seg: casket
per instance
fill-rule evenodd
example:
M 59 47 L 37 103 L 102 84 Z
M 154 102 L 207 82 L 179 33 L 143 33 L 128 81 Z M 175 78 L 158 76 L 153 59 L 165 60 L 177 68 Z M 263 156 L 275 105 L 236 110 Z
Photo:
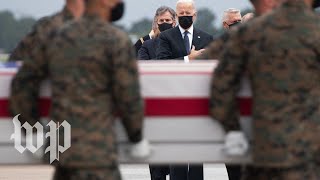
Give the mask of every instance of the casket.
M 145 103 L 145 116 L 144 135 L 150 141 L 152 148 L 152 153 L 150 157 L 145 159 L 133 159 L 129 157 L 127 152 L 128 142 L 122 127 L 118 120 L 117 127 L 117 131 L 119 150 L 119 163 L 226 163 L 230 164 L 237 163 L 249 163 L 251 160 L 249 153 L 244 156 L 227 156 L 223 150 L 225 132 L 219 123 L 208 116 L 209 89 L 212 73 L 218 62 L 214 60 L 208 61 L 194 61 L 190 63 L 185 63 L 181 61 L 139 61 L 139 66 L 141 90 Z M 30 164 L 41 162 L 30 153 L 26 152 L 21 154 L 14 147 L 14 141 L 9 138 L 14 132 L 13 121 L 8 112 L 8 102 L 10 83 L 18 67 L 14 64 L 1 64 L 0 70 L 0 164 Z M 249 137 L 251 137 L 250 124 L 251 120 L 250 116 L 251 112 L 251 93 L 248 81 L 243 78 L 242 87 L 238 95 L 239 108 L 241 113 L 240 121 L 243 129 Z M 41 112 L 44 118 L 47 117 L 50 107 L 50 83 L 47 81 L 43 83 L 41 90 Z

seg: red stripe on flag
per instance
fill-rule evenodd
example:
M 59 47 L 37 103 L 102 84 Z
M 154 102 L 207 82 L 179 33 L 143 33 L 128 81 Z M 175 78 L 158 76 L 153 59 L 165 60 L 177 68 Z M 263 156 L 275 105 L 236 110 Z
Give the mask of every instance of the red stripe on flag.
M 145 114 L 148 116 L 199 116 L 208 115 L 209 113 L 209 100 L 206 98 L 162 98 L 164 99 L 158 98 L 149 98 L 145 99 L 145 106 L 146 104 Z M 251 114 L 251 107 L 252 103 L 251 98 L 244 98 L 242 97 L 237 99 L 240 107 L 239 111 L 242 116 L 250 116 Z
M 40 114 L 43 118 L 44 117 L 48 116 L 51 105 L 51 100 L 48 98 L 41 98 L 39 102 Z M 8 110 L 9 101 L 6 99 L 0 99 L 0 116 L 1 118 L 10 117 L 9 108 Z
M 145 107 L 146 105 L 145 114 L 147 116 L 203 116 L 208 115 L 209 109 L 209 100 L 206 98 L 145 98 Z M 247 116 L 251 115 L 251 107 L 252 103 L 251 98 L 237 98 L 240 106 L 240 112 L 242 116 Z M 51 104 L 51 100 L 48 98 L 41 98 L 39 104 L 41 116 L 48 116 Z M 8 99 L 0 99 L 0 117 L 5 118 L 10 116 L 8 109 Z
M 238 101 L 239 111 L 242 116 L 251 116 L 252 114 L 252 101 L 251 97 L 240 97 L 242 98 L 238 98 Z
M 51 100 L 48 98 L 41 98 L 39 103 L 40 113 L 42 117 L 46 117 L 50 114 L 49 113 L 51 106 Z
M 164 99 L 154 98 L 149 98 L 145 99 L 145 106 L 146 104 L 145 114 L 148 116 L 195 116 L 208 115 L 209 110 L 208 108 L 209 102 L 207 98 L 202 98 L 204 99 L 198 98 L 195 99 L 191 98 L 168 98 Z
M 6 100 L 0 100 L 0 117 L 8 117 L 10 113 L 9 114 L 8 107 L 8 101 Z

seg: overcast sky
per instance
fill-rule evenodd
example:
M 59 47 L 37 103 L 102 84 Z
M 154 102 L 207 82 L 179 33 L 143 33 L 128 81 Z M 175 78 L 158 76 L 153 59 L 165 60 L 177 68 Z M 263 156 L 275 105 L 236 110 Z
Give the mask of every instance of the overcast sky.
M 60 10 L 63 6 L 65 0 L 0 0 L 0 11 L 5 10 L 9 10 L 15 13 L 18 17 L 23 16 L 30 16 L 38 18 L 48 15 Z M 136 21 L 144 17 L 152 18 L 156 9 L 162 5 L 166 5 L 175 9 L 176 0 L 124 0 L 126 4 L 126 13 L 123 19 L 119 23 L 129 27 L 131 23 Z M 251 6 L 248 0 L 195 0 L 197 9 L 206 7 L 213 11 L 216 16 L 221 20 L 221 16 L 224 10 L 231 7 L 241 9 L 250 8 Z

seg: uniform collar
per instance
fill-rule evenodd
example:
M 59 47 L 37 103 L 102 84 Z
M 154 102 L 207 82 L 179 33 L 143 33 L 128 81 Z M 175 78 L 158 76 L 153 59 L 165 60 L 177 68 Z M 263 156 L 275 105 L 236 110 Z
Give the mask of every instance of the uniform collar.
M 98 16 L 99 15 L 85 13 L 82 18 L 89 21 L 94 22 L 104 23 L 108 23 L 109 22 L 105 21 Z
M 285 1 L 282 5 L 282 7 L 289 8 L 299 8 L 297 9 L 302 8 L 307 8 L 307 6 L 303 0 L 289 0 Z
M 61 12 L 60 13 L 63 17 L 64 21 L 66 21 L 74 19 L 74 17 L 72 13 L 68 10 L 66 6 L 65 6 Z

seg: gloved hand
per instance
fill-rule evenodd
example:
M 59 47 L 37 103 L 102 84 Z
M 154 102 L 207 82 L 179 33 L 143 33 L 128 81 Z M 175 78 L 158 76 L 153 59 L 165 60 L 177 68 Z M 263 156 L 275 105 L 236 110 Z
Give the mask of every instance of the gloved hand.
M 249 148 L 248 140 L 246 138 L 243 132 L 241 131 L 231 131 L 227 133 L 225 140 L 224 148 L 223 148 L 226 154 L 232 156 L 241 156 L 246 154 Z
M 151 150 L 150 145 L 148 140 L 144 139 L 143 138 L 140 142 L 132 144 L 130 147 L 129 152 L 131 157 L 136 158 L 144 158 L 148 157 L 151 153 Z

